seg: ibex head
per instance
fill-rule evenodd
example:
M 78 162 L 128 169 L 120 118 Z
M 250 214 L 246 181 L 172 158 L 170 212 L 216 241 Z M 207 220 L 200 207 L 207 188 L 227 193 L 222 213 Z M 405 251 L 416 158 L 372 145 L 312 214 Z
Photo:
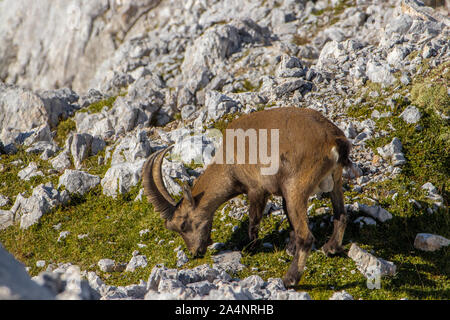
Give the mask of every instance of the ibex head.
M 166 227 L 170 230 L 178 232 L 184 240 L 188 249 L 194 256 L 199 255 L 203 255 L 206 251 L 207 247 L 211 242 L 212 215 L 204 210 L 199 204 L 202 194 L 194 198 L 188 185 L 185 185 L 183 189 L 183 197 L 180 201 L 176 202 L 171 197 L 164 184 L 162 174 L 162 164 L 165 154 L 173 147 L 170 147 L 154 153 L 146 162 L 143 168 L 143 181 L 144 191 L 149 201 L 165 221 Z

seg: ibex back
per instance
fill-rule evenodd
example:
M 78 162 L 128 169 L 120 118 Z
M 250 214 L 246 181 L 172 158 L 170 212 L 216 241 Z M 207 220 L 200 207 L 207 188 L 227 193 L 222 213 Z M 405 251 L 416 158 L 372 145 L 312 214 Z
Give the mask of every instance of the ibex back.
M 262 174 L 260 169 L 267 168 L 267 163 L 227 163 L 226 159 L 216 159 L 194 183 L 192 188 L 185 186 L 182 200 L 175 202 L 168 193 L 163 182 L 161 167 L 164 155 L 170 148 L 154 153 L 146 162 L 143 169 L 143 181 L 144 189 L 149 201 L 165 220 L 166 227 L 179 233 L 183 238 L 188 249 L 195 255 L 204 254 L 211 241 L 211 231 L 214 213 L 220 205 L 239 194 L 246 193 L 250 202 L 249 215 L 249 238 L 252 243 L 258 238 L 258 229 L 267 200 L 270 195 L 278 195 L 283 197 L 283 206 L 292 229 L 288 248 L 293 254 L 294 258 L 283 280 L 286 287 L 295 286 L 300 278 L 313 243 L 314 238 L 308 226 L 307 209 L 308 198 L 318 192 L 329 192 L 332 202 L 334 217 L 334 228 L 332 236 L 322 249 L 326 254 L 334 254 L 340 252 L 347 218 L 343 200 L 342 181 L 343 168 L 351 165 L 349 158 L 351 145 L 341 130 L 317 111 L 292 107 L 287 107 L 262 111 L 244 115 L 230 123 L 226 129 L 265 130 L 270 133 L 272 129 L 278 129 L 279 139 L 278 147 L 279 163 L 278 170 L 272 174 Z M 227 135 L 224 135 L 221 150 L 227 150 Z M 233 142 L 234 157 L 238 156 L 237 144 Z M 246 159 L 249 159 L 249 144 L 246 140 Z M 269 143 L 267 153 L 275 152 Z M 231 156 L 224 151 L 221 156 Z

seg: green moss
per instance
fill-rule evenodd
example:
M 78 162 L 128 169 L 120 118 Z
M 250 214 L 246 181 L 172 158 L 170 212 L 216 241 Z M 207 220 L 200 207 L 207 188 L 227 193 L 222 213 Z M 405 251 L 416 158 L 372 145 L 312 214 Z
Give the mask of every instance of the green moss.
M 25 192 L 25 196 L 29 196 L 33 188 L 42 183 L 52 182 L 56 187 L 58 178 L 56 174 L 48 175 L 48 170 L 52 168 L 49 163 L 40 159 L 38 154 L 26 153 L 24 148 L 21 147 L 15 155 L 2 155 L 0 159 L 0 164 L 4 167 L 0 174 L 0 194 L 7 196 L 13 201 L 18 194 Z M 38 170 L 42 171 L 46 176 L 36 176 L 27 181 L 19 179 L 18 172 L 28 166 L 31 162 L 35 162 L 38 166 Z M 17 160 L 22 162 L 20 164 L 16 164 Z M 13 206 L 11 202 L 9 206 Z
M 420 51 L 414 50 L 416 51 L 412 51 L 407 57 L 407 59 L 411 61 L 412 60 L 416 58 L 418 56 L 419 52 Z
M 334 6 L 333 11 L 335 15 L 339 15 L 345 11 L 345 9 L 351 7 L 353 1 L 345 0 L 340 0 L 336 6 Z
M 97 113 L 102 111 L 101 110 L 105 107 L 109 110 L 111 109 L 114 103 L 117 98 L 117 96 L 113 96 L 115 97 L 110 97 L 104 100 L 99 101 L 92 104 L 87 107 L 87 108 L 80 110 L 80 112 Z
M 86 108 L 83 109 L 78 112 L 87 112 L 91 114 L 101 112 L 106 106 L 107 110 L 111 109 L 114 104 L 114 103 L 119 96 L 124 96 L 128 93 L 127 92 L 123 92 L 119 94 L 120 95 L 110 97 L 100 101 L 93 103 Z
M 415 84 L 412 88 L 411 93 L 412 102 L 420 107 L 446 114 L 449 117 L 450 103 L 450 98 L 447 92 L 448 85 L 437 83 L 433 83 L 419 83 Z
M 239 113 L 227 114 L 225 115 L 221 118 L 213 123 L 212 126 L 214 128 L 221 131 L 223 133 L 224 131 L 227 127 L 230 122 L 241 115 L 241 113 L 237 112 Z
M 245 79 L 242 83 L 243 88 L 240 90 L 235 91 L 238 93 L 247 92 L 254 92 L 259 91 L 262 85 L 262 81 L 259 81 L 257 86 L 254 84 L 247 79 Z
M 325 9 L 322 9 L 318 10 L 314 9 L 311 11 L 311 15 L 312 14 L 316 16 L 321 16 L 325 11 Z
M 71 118 L 61 121 L 58 125 L 56 129 L 56 134 L 54 138 L 55 142 L 57 143 L 59 147 L 64 147 L 65 140 L 66 140 L 70 132 L 75 131 L 76 129 L 76 125 L 75 121 Z

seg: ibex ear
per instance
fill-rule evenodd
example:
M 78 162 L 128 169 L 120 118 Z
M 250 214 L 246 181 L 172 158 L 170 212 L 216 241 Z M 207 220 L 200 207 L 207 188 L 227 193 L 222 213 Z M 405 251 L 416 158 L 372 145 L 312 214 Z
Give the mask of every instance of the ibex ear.
M 183 193 L 184 199 L 185 199 L 193 206 L 191 207 L 195 207 L 195 201 L 192 195 L 190 187 L 188 184 L 184 184 L 183 187 Z

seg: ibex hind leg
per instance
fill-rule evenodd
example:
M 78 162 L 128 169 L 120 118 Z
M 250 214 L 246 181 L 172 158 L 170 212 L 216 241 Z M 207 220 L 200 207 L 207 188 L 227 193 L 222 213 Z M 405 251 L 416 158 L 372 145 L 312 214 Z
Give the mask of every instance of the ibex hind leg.
M 283 211 L 287 218 L 290 226 L 292 230 L 290 231 L 289 242 L 286 248 L 286 252 L 289 256 L 293 257 L 295 254 L 296 249 L 295 240 L 295 233 L 292 227 L 292 224 L 290 220 L 288 212 L 285 198 L 283 196 L 282 201 Z
M 336 170 L 333 176 L 334 183 L 334 187 L 330 194 L 330 196 L 333 208 L 333 222 L 334 226 L 332 235 L 326 244 L 322 247 L 322 251 L 327 255 L 332 255 L 342 253 L 344 250 L 342 244 L 344 234 L 347 222 L 347 215 L 344 204 L 344 197 L 342 189 L 342 170 Z

